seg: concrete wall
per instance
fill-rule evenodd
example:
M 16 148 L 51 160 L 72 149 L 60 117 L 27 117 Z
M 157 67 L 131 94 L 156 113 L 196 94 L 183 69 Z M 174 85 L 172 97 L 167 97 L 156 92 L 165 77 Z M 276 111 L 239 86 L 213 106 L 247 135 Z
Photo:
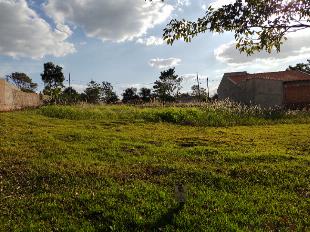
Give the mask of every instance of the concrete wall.
M 251 79 L 245 80 L 237 84 L 234 83 L 226 77 L 224 76 L 219 86 L 218 91 L 219 99 L 223 100 L 228 98 L 237 102 L 249 105 L 252 104 L 259 105 L 264 107 L 283 106 L 283 81 L 260 79 Z
M 242 101 L 243 97 L 242 95 L 244 94 L 241 88 L 226 77 L 224 76 L 220 84 L 217 93 L 218 91 L 219 100 L 224 100 L 229 98 L 231 100 L 238 102 Z
M 0 78 L 0 110 L 4 107 L 5 103 L 5 89 L 4 80 L 1 80 Z
M 310 103 L 310 81 L 297 81 L 295 82 L 286 82 L 284 85 L 284 103 L 286 106 L 290 106 L 309 105 Z
M 228 98 L 234 101 L 249 105 L 252 104 L 259 105 L 263 107 L 270 107 L 279 106 L 286 107 L 297 106 L 295 107 L 304 106 L 310 106 L 310 80 L 298 81 L 294 81 L 284 82 L 280 80 L 264 79 L 254 78 L 256 79 L 245 79 L 237 84 L 229 79 L 229 75 L 225 74 L 219 86 L 218 91 L 219 99 L 223 100 Z M 242 72 L 240 75 L 244 75 Z M 238 74 L 233 74 L 238 76 Z
M 4 80 L 0 80 L 0 111 L 8 111 L 21 109 L 29 107 L 36 107 L 40 105 L 42 103 L 38 94 L 32 93 L 26 93 L 21 91 L 17 88 Z
M 283 106 L 283 82 L 281 81 L 276 80 L 256 79 L 250 79 L 241 83 L 242 88 L 246 91 L 245 92 L 243 102 L 247 104 L 252 104 L 259 105 L 263 107 Z

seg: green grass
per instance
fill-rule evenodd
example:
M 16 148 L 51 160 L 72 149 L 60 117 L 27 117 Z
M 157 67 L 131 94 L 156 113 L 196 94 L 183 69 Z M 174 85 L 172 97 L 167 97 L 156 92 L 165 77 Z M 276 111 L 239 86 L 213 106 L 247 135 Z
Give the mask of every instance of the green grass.
M 74 107 L 48 106 L 41 109 L 0 114 L 0 231 L 254 231 L 310 231 L 310 115 L 305 112 L 289 112 L 213 107 L 190 107 L 146 108 L 123 106 L 78 106 Z M 175 186 L 182 182 L 186 187 L 187 202 L 182 208 L 175 198 Z

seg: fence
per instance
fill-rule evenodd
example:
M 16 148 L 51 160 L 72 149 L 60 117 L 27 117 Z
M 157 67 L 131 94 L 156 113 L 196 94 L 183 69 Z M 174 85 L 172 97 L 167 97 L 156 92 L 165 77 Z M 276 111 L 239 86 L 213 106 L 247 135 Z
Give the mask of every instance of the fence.
M 28 93 L 20 91 L 19 89 L 4 80 L 0 80 L 0 111 L 9 111 L 21 109 L 31 107 L 36 107 L 40 106 L 42 102 L 39 95 L 34 93 Z

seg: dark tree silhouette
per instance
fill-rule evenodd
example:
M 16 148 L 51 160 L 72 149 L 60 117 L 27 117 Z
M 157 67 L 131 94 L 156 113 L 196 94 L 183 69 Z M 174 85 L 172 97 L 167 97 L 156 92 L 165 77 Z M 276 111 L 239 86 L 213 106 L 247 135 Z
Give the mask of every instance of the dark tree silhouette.
M 299 63 L 294 66 L 289 66 L 288 70 L 292 70 L 299 71 L 309 74 L 310 74 L 310 59 L 307 60 L 308 63 Z
M 88 84 L 88 87 L 87 87 L 84 92 L 86 94 L 82 96 L 84 97 L 82 98 L 86 98 L 87 102 L 95 104 L 100 102 L 101 96 L 101 88 L 100 84 L 94 81 L 90 81 Z
M 101 99 L 103 102 L 108 104 L 117 102 L 119 99 L 115 91 L 113 91 L 113 87 L 111 83 L 104 81 L 103 83 L 102 81 L 101 94 Z
M 60 98 L 61 91 L 64 86 L 63 83 L 65 79 L 62 71 L 62 67 L 58 66 L 51 62 L 49 62 L 44 64 L 44 71 L 41 75 L 43 81 L 45 86 L 43 92 L 45 94 L 51 96 L 51 100 L 55 102 L 55 103 L 59 101 L 59 96 Z
M 137 94 L 137 89 L 135 88 L 129 88 L 125 89 L 125 90 L 122 95 L 123 97 L 122 101 L 125 103 L 137 103 L 139 100 L 139 96 Z
M 26 92 L 30 92 L 34 93 L 37 88 L 38 84 L 33 82 L 31 78 L 24 73 L 22 73 L 16 72 L 6 76 L 7 81 L 11 82 L 13 84 L 17 87 L 22 91 Z
M 140 89 L 139 93 L 140 99 L 144 102 L 150 102 L 152 95 L 152 90 L 148 88 L 143 87 L 143 88 Z
M 159 78 L 160 79 L 156 81 L 153 86 L 155 95 L 163 102 L 172 101 L 174 101 L 178 94 L 179 94 L 181 87 L 182 78 L 178 77 L 179 76 L 175 74 L 175 68 L 171 68 L 167 70 L 162 72 Z
M 87 99 L 87 102 L 95 104 L 101 102 L 109 104 L 110 103 L 114 103 L 118 101 L 119 99 L 117 95 L 113 90 L 113 85 L 112 87 L 111 83 L 103 81 L 101 85 L 98 83 L 94 81 L 90 81 L 92 82 L 89 82 L 88 86 L 84 92 L 85 93 L 81 95 L 81 99 Z
M 63 103 L 68 104 L 77 103 L 81 98 L 80 99 L 80 95 L 74 88 L 70 87 L 68 87 L 64 89 L 61 95 L 61 101 L 62 99 Z

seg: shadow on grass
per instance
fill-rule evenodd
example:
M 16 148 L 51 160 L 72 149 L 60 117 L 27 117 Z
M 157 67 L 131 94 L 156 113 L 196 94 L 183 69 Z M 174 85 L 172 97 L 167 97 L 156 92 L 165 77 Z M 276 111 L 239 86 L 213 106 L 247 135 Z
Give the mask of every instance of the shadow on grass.
M 85 217 L 92 225 L 96 231 L 118 231 L 117 227 L 120 226 L 119 230 L 134 231 L 162 231 L 166 226 L 171 225 L 175 225 L 175 219 L 180 212 L 184 207 L 184 203 L 181 203 L 176 206 L 172 208 L 170 208 L 167 212 L 162 215 L 155 221 L 151 223 L 138 225 L 136 222 L 130 220 L 126 220 L 122 226 L 118 225 L 115 225 L 116 222 L 114 217 L 110 216 L 105 216 L 103 212 L 99 211 L 89 212 Z
M 159 230 L 163 228 L 168 225 L 172 225 L 175 224 L 175 219 L 176 217 L 184 207 L 184 203 L 180 203 L 175 207 L 171 208 L 164 214 L 153 223 L 145 226 L 148 230 L 155 231 Z

